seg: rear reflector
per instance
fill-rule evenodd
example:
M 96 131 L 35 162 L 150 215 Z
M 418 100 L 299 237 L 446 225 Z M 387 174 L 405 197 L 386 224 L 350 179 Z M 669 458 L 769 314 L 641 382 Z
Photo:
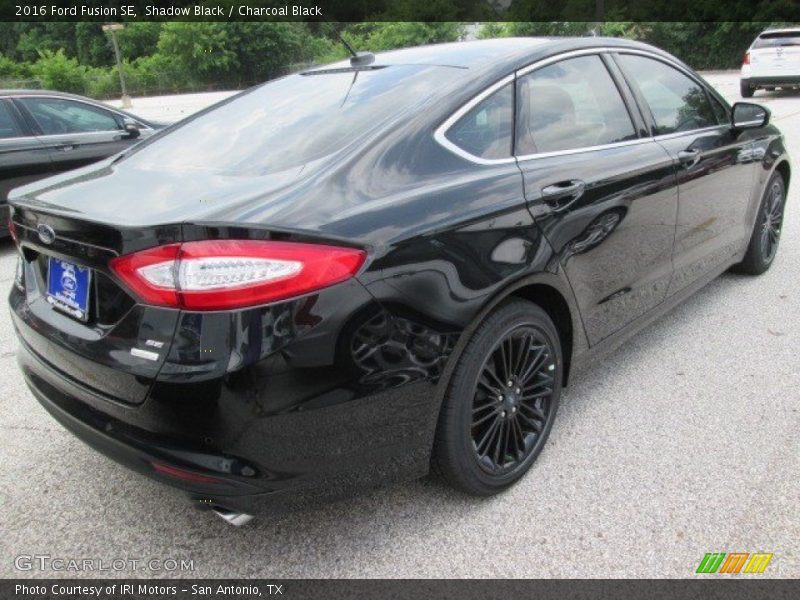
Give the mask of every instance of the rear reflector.
M 185 481 L 196 483 L 205 483 L 214 484 L 221 483 L 223 480 L 213 477 L 207 476 L 194 472 L 181 469 L 161 463 L 152 462 L 151 465 L 155 471 L 161 474 Z
M 364 250 L 303 243 L 248 240 L 207 240 L 160 246 L 113 259 L 109 266 L 145 303 L 196 310 L 217 310 L 247 307 L 295 297 L 341 282 L 355 275 L 365 260 Z

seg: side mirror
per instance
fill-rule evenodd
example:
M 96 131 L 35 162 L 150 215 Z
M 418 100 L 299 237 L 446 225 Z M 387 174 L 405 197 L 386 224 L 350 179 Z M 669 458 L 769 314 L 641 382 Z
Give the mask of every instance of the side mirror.
M 767 108 L 757 104 L 745 102 L 738 102 L 733 105 L 732 114 L 733 128 L 738 130 L 765 127 L 769 122 L 770 116 L 770 112 Z
M 139 137 L 141 133 L 138 124 L 134 121 L 130 119 L 125 119 L 124 124 L 124 130 L 127 134 L 127 139 L 135 139 Z

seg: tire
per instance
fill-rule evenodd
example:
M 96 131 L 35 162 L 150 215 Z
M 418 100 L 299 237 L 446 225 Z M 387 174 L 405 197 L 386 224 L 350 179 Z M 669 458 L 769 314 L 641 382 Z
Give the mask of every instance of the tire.
M 750 86 L 749 80 L 740 80 L 740 93 L 743 98 L 750 98 L 754 95 L 755 89 Z
M 786 186 L 781 173 L 775 172 L 770 178 L 765 188 L 759 207 L 750 241 L 744 259 L 734 268 L 738 272 L 753 275 L 758 275 L 768 271 L 777 253 L 782 225 L 786 198 Z
M 433 448 L 433 467 L 453 486 L 471 495 L 490 496 L 509 488 L 529 470 L 541 451 L 549 435 L 557 410 L 562 386 L 563 360 L 558 331 L 546 312 L 533 303 L 521 300 L 511 300 L 498 307 L 474 332 L 458 361 L 443 401 Z

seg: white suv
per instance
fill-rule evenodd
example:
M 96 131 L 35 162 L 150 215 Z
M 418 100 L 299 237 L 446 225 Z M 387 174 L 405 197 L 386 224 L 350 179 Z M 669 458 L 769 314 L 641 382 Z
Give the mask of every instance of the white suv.
M 766 30 L 758 36 L 744 56 L 741 72 L 741 96 L 747 98 L 752 97 L 756 89 L 763 88 L 770 90 L 780 87 L 800 87 L 800 27 Z

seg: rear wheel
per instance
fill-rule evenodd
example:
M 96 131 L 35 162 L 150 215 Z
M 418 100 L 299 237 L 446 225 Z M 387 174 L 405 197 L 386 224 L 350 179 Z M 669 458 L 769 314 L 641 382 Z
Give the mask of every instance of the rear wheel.
M 754 94 L 755 89 L 750 86 L 749 80 L 740 80 L 740 93 L 743 98 L 751 98 Z
M 434 463 L 449 482 L 467 493 L 483 496 L 495 494 L 511 486 L 528 471 L 540 452 L 549 434 L 557 409 L 561 390 L 562 358 L 558 333 L 547 313 L 533 303 L 515 299 L 503 305 L 490 315 L 474 333 L 459 360 L 443 403 L 434 448 Z
M 781 174 L 775 171 L 768 182 L 759 209 L 749 245 L 743 261 L 738 265 L 736 270 L 747 274 L 758 275 L 768 270 L 772 263 L 777 252 L 781 233 L 786 195 L 785 183 Z

